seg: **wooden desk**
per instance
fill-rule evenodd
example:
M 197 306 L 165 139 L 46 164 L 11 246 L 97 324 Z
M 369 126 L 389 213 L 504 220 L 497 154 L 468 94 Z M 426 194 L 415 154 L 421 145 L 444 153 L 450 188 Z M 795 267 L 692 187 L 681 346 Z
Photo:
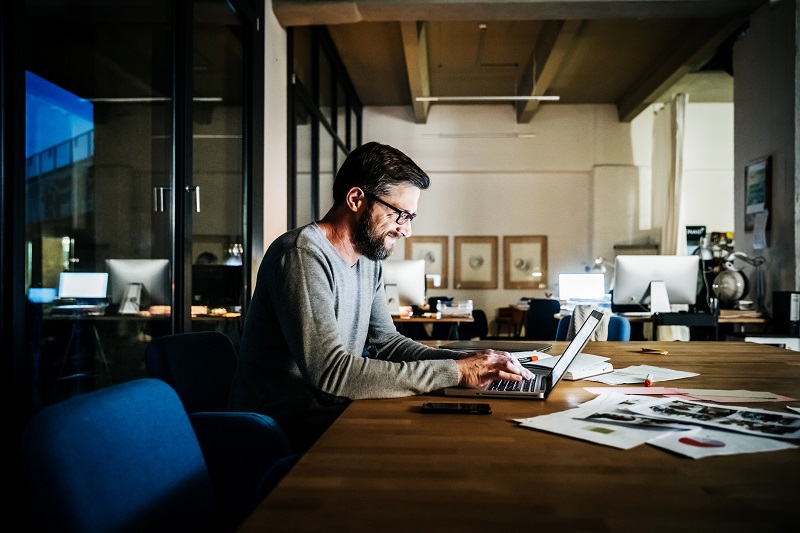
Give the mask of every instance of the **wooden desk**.
M 423 401 L 460 401 L 431 395 L 396 399 L 355 401 L 245 522 L 240 531 L 491 531 L 508 529 L 555 531 L 789 531 L 797 528 L 796 504 L 800 499 L 800 449 L 699 459 L 681 457 L 645 444 L 625 451 L 516 426 L 510 419 L 561 411 L 595 397 L 582 388 L 600 383 L 563 381 L 547 401 L 491 400 L 492 415 L 422 415 L 417 411 Z M 592 342 L 584 351 L 609 356 L 617 368 L 644 363 L 701 373 L 696 377 L 673 382 L 681 387 L 764 390 L 800 399 L 800 353 L 773 347 L 739 342 L 630 342 Z M 669 355 L 644 355 L 636 351 L 643 346 L 667 348 Z M 783 411 L 784 403 L 762 403 L 749 406 Z M 531 483 L 537 475 L 548 481 L 538 488 Z M 560 353 L 566 343 L 556 341 L 551 352 Z
M 398 330 L 402 332 L 402 325 L 407 324 L 449 324 L 450 326 L 448 337 L 451 340 L 458 340 L 459 336 L 458 327 L 460 323 L 470 322 L 474 322 L 473 316 L 444 316 L 440 318 L 433 316 L 415 316 L 411 317 L 393 316 L 393 322 L 398 326 Z

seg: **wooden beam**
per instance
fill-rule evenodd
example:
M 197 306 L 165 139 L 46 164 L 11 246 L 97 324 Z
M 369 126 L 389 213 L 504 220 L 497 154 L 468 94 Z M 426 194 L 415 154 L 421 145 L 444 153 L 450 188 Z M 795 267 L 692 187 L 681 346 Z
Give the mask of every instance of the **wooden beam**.
M 427 28 L 427 22 L 400 22 L 401 32 L 412 105 L 416 123 L 422 124 L 426 122 L 430 106 L 430 102 L 419 102 L 415 99 L 421 96 L 430 96 L 430 83 L 428 59 Z
M 551 21 L 545 22 L 539 35 L 527 67 L 521 78 L 517 88 L 517 96 L 543 96 L 551 84 L 563 61 L 583 21 L 570 20 L 568 21 Z M 533 117 L 542 102 L 535 100 L 516 103 L 517 123 L 528 123 Z
M 714 52 L 721 43 L 746 22 L 747 17 L 737 17 L 732 19 L 722 20 L 717 19 L 709 20 L 708 24 L 715 27 L 710 32 L 708 26 L 696 30 L 679 41 L 667 56 L 653 61 L 653 68 L 635 83 L 617 103 L 618 116 L 621 122 L 630 122 L 650 105 L 656 102 L 671 87 L 686 75 L 700 67 Z

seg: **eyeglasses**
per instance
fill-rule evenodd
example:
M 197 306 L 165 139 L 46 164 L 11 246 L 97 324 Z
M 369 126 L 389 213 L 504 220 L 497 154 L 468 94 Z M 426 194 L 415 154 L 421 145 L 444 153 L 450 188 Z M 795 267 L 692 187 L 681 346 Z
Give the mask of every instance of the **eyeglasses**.
M 416 213 L 411 213 L 405 210 L 400 209 L 388 203 L 377 196 L 371 193 L 365 192 L 364 194 L 368 197 L 375 200 L 384 205 L 392 210 L 397 213 L 396 224 L 402 225 L 413 220 L 417 215 Z

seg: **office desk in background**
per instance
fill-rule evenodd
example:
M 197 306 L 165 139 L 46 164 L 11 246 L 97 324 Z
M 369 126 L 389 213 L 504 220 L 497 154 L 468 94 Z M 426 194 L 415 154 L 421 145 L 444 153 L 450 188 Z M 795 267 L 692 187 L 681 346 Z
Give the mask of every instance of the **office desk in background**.
M 449 340 L 459 340 L 459 326 L 461 323 L 474 322 L 473 316 L 449 316 L 438 318 L 434 316 L 414 316 L 410 317 L 396 316 L 392 316 L 393 321 L 400 333 L 403 333 L 403 324 L 417 324 L 421 325 L 432 324 L 448 324 L 450 327 L 448 337 Z
M 169 334 L 171 330 L 171 318 L 169 314 L 73 314 L 43 314 L 39 326 L 43 331 L 42 338 L 48 340 L 49 349 L 55 352 L 53 376 L 42 376 L 44 380 L 53 380 L 53 386 L 44 385 L 54 398 L 87 391 L 143 376 L 142 355 L 143 347 L 151 338 Z M 193 330 L 216 330 L 226 334 L 234 340 L 241 337 L 241 318 L 239 313 L 192 315 Z
M 426 401 L 459 401 L 433 394 L 396 399 L 355 401 L 243 524 L 241 531 L 536 531 L 788 531 L 797 529 L 797 504 L 800 499 L 800 449 L 692 460 L 645 444 L 627 451 L 519 427 L 509 420 L 565 410 L 595 397 L 583 387 L 602 384 L 585 381 L 562 381 L 547 401 L 505 400 L 491 399 L 492 415 L 420 415 L 419 406 Z M 744 342 L 591 342 L 584 351 L 609 357 L 617 369 L 634 364 L 651 364 L 701 374 L 670 383 L 685 388 L 766 390 L 800 399 L 800 353 Z M 787 412 L 783 403 L 735 404 Z M 668 355 L 646 355 L 636 352 L 644 346 L 666 348 Z M 551 353 L 560 354 L 566 343 L 555 342 Z

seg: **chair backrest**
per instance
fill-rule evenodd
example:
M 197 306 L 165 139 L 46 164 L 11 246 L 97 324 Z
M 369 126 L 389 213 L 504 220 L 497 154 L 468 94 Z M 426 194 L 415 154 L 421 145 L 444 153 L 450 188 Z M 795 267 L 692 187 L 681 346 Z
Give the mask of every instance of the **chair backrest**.
M 560 341 L 567 340 L 570 324 L 571 316 L 567 315 L 560 318 L 558 324 L 556 333 L 555 340 Z
M 631 326 L 629 321 L 624 317 L 613 314 L 609 316 L 607 341 L 630 341 L 631 331 Z M 564 316 L 559 321 L 556 334 L 556 340 L 567 340 L 570 324 L 571 316 Z
M 464 322 L 459 325 L 459 338 L 466 340 L 477 338 L 483 339 L 488 335 L 489 329 L 487 316 L 483 310 L 479 309 L 473 309 L 472 314 L 474 322 Z
M 230 388 L 236 369 L 238 357 L 232 341 L 224 333 L 214 331 L 167 335 L 150 340 L 145 350 L 145 361 L 147 376 L 165 381 L 176 391 L 188 413 L 203 411 L 213 411 L 218 412 L 227 410 Z
M 23 435 L 22 444 L 23 467 L 34 505 L 46 531 L 93 533 L 143 531 L 207 531 L 220 527 L 220 515 L 204 458 L 188 416 L 175 392 L 162 381 L 146 378 L 116 385 L 74 397 L 46 408 L 32 418 Z
M 608 330 L 608 341 L 622 341 L 626 342 L 630 341 L 631 333 L 631 325 L 629 320 L 622 316 L 613 314 L 609 317 Z
M 552 340 L 556 338 L 556 333 L 558 325 L 558 320 L 554 317 L 560 310 L 560 301 L 553 299 L 530 299 L 528 308 L 525 318 L 525 339 L 532 340 Z

